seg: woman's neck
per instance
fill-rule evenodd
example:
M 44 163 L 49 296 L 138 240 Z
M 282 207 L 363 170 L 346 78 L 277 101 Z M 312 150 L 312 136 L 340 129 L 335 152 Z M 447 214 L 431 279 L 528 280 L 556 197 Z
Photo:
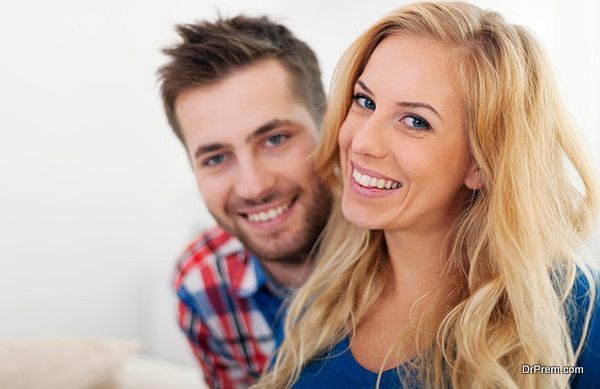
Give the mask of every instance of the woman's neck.
M 393 231 L 385 230 L 384 234 L 392 271 L 390 282 L 390 292 L 402 294 L 406 299 L 406 293 L 409 293 L 417 298 L 434 289 L 439 281 L 443 266 L 443 258 L 442 253 L 444 241 L 450 228 L 443 228 L 435 231 L 421 232 Z

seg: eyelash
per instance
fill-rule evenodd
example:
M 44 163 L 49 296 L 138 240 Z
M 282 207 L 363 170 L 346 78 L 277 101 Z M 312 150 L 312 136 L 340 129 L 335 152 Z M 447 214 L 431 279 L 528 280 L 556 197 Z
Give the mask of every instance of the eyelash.
M 220 165 L 225 162 L 226 158 L 227 157 L 223 154 L 217 154 L 207 158 L 202 161 L 201 166 L 210 168 L 219 166 Z M 222 157 L 222 161 L 217 163 L 211 164 L 211 161 L 218 157 Z
M 373 110 L 377 107 L 375 103 L 372 99 L 365 95 L 361 93 L 355 93 L 352 97 L 353 102 L 360 108 L 369 110 Z M 368 108 L 363 105 L 359 102 L 362 98 L 363 99 L 372 103 L 375 107 L 373 108 Z
M 283 143 L 287 141 L 288 137 L 289 139 L 291 137 L 289 135 L 281 134 L 274 134 L 276 135 L 271 135 L 266 138 L 264 144 L 265 142 L 266 147 L 272 148 L 277 147 Z M 281 138 L 281 141 L 277 143 L 274 145 L 268 145 L 269 140 L 273 139 L 274 138 Z
M 431 127 L 427 120 L 417 115 L 412 114 L 410 115 L 404 115 L 400 121 L 401 122 L 408 126 L 412 129 L 419 131 L 424 131 L 429 130 L 432 128 Z M 409 125 L 405 123 L 404 122 L 405 119 L 411 119 L 416 120 L 422 122 L 422 126 L 421 127 L 417 127 Z
M 408 126 L 412 129 L 419 131 L 424 131 L 432 129 L 429 122 L 420 116 L 413 114 L 408 115 L 404 115 L 399 121 L 403 123 Z M 376 106 L 375 102 L 371 98 L 364 94 L 360 93 L 355 93 L 352 97 L 353 103 L 357 105 L 361 109 L 363 109 L 371 111 L 375 110 Z M 422 126 L 418 127 L 412 126 L 408 124 L 404 123 L 404 120 L 408 118 L 422 122 Z M 361 104 L 359 100 L 363 99 L 372 103 L 374 107 L 372 108 L 368 108 Z

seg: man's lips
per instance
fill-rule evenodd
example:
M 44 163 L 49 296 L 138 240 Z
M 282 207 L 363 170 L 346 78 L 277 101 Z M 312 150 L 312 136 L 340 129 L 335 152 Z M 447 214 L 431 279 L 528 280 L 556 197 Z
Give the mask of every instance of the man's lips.
M 278 219 L 283 215 L 287 213 L 297 200 L 298 196 L 293 196 L 290 200 L 282 202 L 274 202 L 271 204 L 265 204 L 258 207 L 254 207 L 242 210 L 244 212 L 236 212 L 241 216 L 251 223 L 263 223 Z

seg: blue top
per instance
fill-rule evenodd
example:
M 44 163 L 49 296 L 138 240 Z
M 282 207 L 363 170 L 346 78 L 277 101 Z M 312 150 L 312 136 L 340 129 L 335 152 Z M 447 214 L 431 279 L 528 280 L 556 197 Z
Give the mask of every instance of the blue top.
M 293 387 L 294 389 L 311 388 L 375 388 L 378 374 L 366 369 L 356 361 L 351 352 L 349 345 L 349 338 L 346 337 L 322 358 L 316 359 L 307 364 L 302 371 L 298 380 Z M 586 389 L 591 388 L 600 388 L 600 317 L 598 305 L 600 303 L 599 290 L 596 295 L 596 301 L 590 324 L 587 340 L 578 360 L 576 366 L 583 367 L 583 374 L 573 374 L 571 385 L 572 388 Z M 573 340 L 577 341 L 580 336 L 587 309 L 589 305 L 588 284 L 584 276 L 580 275 L 577 279 L 573 289 L 573 294 L 575 298 L 576 310 L 575 314 L 571 316 L 570 324 Z M 383 372 L 380 383 L 381 389 L 402 387 L 396 369 L 392 368 Z M 574 341 L 574 347 L 578 346 Z
M 280 346 L 283 340 L 284 332 L 284 325 L 287 308 L 287 304 L 283 303 L 293 294 L 294 289 L 280 285 L 270 278 L 263 269 L 258 259 L 252 254 L 252 259 L 255 265 L 256 276 L 259 287 L 253 296 L 253 298 L 259 311 L 262 313 L 270 327 L 274 337 L 276 350 Z

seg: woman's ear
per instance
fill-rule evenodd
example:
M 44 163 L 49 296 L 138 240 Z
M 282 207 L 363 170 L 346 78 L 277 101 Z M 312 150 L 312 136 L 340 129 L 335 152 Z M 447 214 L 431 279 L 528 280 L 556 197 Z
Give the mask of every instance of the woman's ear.
M 478 190 L 484 187 L 484 181 L 477 163 L 474 159 L 470 158 L 469 163 L 469 167 L 468 167 L 464 182 L 465 186 L 471 190 Z

